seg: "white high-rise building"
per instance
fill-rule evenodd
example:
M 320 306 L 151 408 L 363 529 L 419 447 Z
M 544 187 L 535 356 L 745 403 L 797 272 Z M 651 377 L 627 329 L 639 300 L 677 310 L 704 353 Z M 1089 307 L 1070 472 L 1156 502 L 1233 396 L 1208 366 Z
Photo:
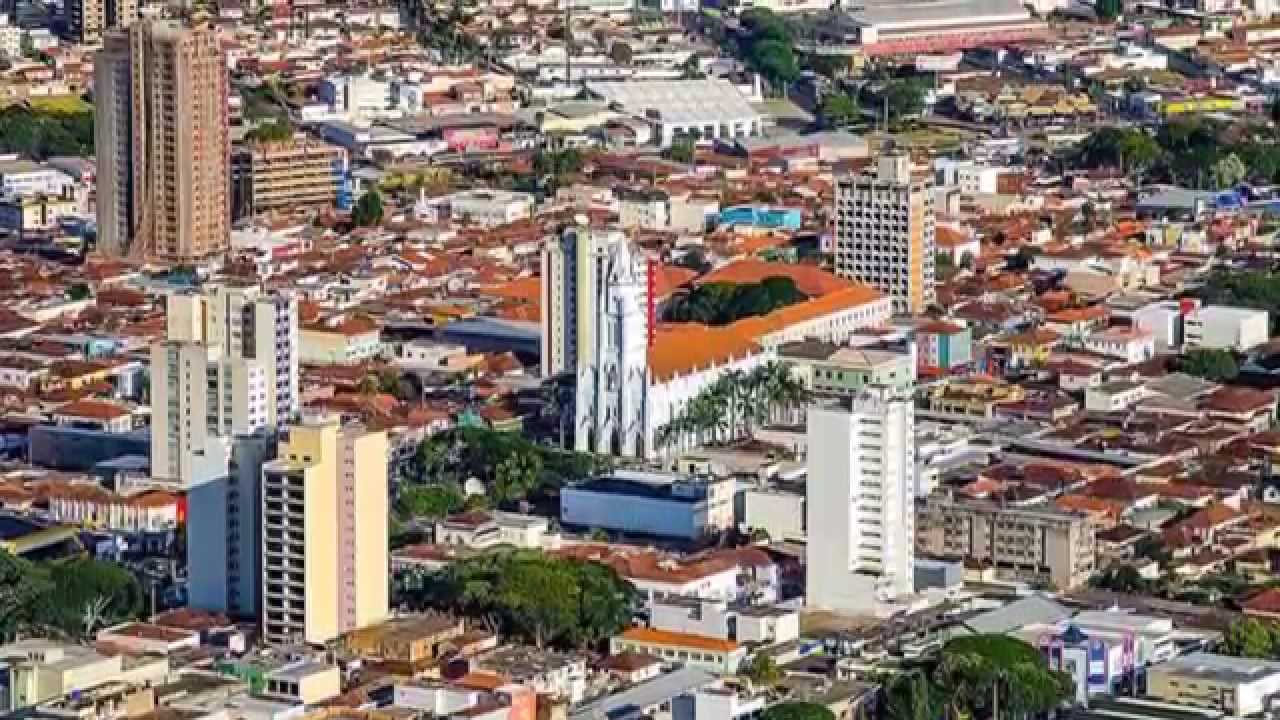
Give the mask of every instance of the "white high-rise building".
M 838 405 L 809 408 L 807 429 L 808 471 L 806 490 L 807 534 L 810 540 L 806 547 L 806 603 L 811 606 L 836 612 L 857 613 L 881 613 L 914 591 L 914 514 L 916 459 L 914 444 L 914 406 L 909 394 L 888 387 L 871 387 Z
M 267 425 L 267 376 L 259 363 L 223 356 L 217 347 L 186 341 L 165 341 L 153 345 L 151 351 L 151 470 L 154 478 L 187 485 L 197 477 L 196 469 L 209 467 L 203 457 L 219 453 L 208 446 L 217 439 L 252 433 Z
M 298 414 L 299 345 L 297 300 L 287 294 L 267 292 L 255 285 L 217 285 L 205 289 L 203 293 L 190 293 L 171 296 L 167 303 L 168 339 L 195 342 L 220 349 L 220 355 L 253 362 L 261 366 L 268 380 L 267 423 L 273 426 L 285 425 Z
M 261 549 L 258 504 L 261 465 L 273 457 L 271 431 L 297 416 L 298 380 L 298 321 L 296 300 L 252 286 L 213 286 L 200 293 L 184 293 L 168 297 L 166 339 L 151 348 L 151 473 L 155 479 L 176 483 L 187 490 L 192 510 L 188 525 L 188 559 L 191 606 L 241 617 L 255 616 L 261 606 L 259 560 Z
M 931 173 L 927 170 L 913 170 L 909 156 L 901 152 L 890 152 L 880 157 L 874 171 L 840 178 L 836 188 L 834 254 L 836 274 L 870 284 L 891 296 L 896 313 L 922 314 L 935 300 L 935 225 Z
M 188 505 L 196 511 L 188 513 L 187 526 L 189 562 L 188 596 L 190 607 L 223 613 L 238 618 L 257 618 L 261 608 L 261 526 L 260 497 L 263 466 L 275 457 L 275 437 L 266 431 L 236 438 L 230 442 L 230 461 L 225 474 L 196 472 L 197 480 L 187 488 Z

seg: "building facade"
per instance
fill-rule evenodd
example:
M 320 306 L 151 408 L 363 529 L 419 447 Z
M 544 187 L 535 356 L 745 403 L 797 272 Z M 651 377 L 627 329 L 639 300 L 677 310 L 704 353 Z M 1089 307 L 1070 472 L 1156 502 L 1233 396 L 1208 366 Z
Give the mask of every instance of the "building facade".
M 232 213 L 238 219 L 276 210 L 291 211 L 299 207 L 332 206 L 338 199 L 348 169 L 348 156 L 345 148 L 320 141 L 291 139 L 281 142 L 253 143 L 236 149 L 232 158 Z
M 647 355 L 650 342 L 651 315 L 647 260 L 619 233 L 610 233 L 598 245 L 592 237 L 585 267 L 578 267 L 577 348 L 576 366 L 577 382 L 575 442 L 579 450 L 634 456 L 653 451 L 646 447 L 645 403 L 649 380 Z
M 342 427 L 336 418 L 323 418 L 292 426 L 281 439 L 276 459 L 264 465 L 262 480 L 262 629 L 265 641 L 272 643 L 296 642 L 323 643 L 346 632 L 383 621 L 388 613 L 388 538 L 387 438 L 385 432 L 370 432 L 359 426 Z
M 890 388 L 869 388 L 861 394 L 831 406 L 810 408 L 808 413 L 807 446 L 821 452 L 809 452 L 806 507 L 808 536 L 822 541 L 808 543 L 806 551 L 806 602 L 811 606 L 839 612 L 876 612 L 914 592 L 914 518 L 916 458 L 914 443 L 914 406 L 910 395 Z
M 154 478 L 186 484 L 224 476 L 225 468 L 216 458 L 226 459 L 231 437 L 286 424 L 297 415 L 299 353 L 297 303 L 290 295 L 265 292 L 255 286 L 209 286 L 203 293 L 171 294 L 166 303 L 167 339 L 151 348 L 151 465 Z
M 175 21 L 147 19 L 132 23 L 127 30 L 110 33 L 95 61 L 95 84 L 99 249 L 113 255 L 146 254 L 173 261 L 196 261 L 225 251 L 229 243 L 230 154 L 227 101 L 228 87 L 226 60 L 215 31 L 210 27 L 187 28 Z
M 879 158 L 875 172 L 841 178 L 836 189 L 834 257 L 836 273 L 874 286 L 892 297 L 896 313 L 922 314 L 935 298 L 935 226 L 931 176 L 926 172 L 914 172 L 907 154 L 891 152 Z
M 189 605 L 193 608 L 226 614 L 238 618 L 257 618 L 261 608 L 261 510 L 259 501 L 263 464 L 275 457 L 275 440 L 268 432 L 236 437 L 231 445 L 231 459 L 226 474 L 196 479 L 187 491 L 188 506 L 194 509 L 187 517 L 188 575 Z
M 75 40 L 82 44 L 93 45 L 102 41 L 104 33 L 109 30 L 126 27 L 139 18 L 139 3 L 135 0 L 69 0 L 66 6 L 70 32 Z
M 997 577 L 1009 581 L 1047 583 L 1064 590 L 1076 587 L 1087 581 L 1096 566 L 1096 527 L 1086 515 L 1045 506 L 1039 507 L 1002 506 L 987 501 L 954 499 L 935 493 L 917 507 L 915 542 L 917 553 L 940 557 L 959 558 L 993 568 Z

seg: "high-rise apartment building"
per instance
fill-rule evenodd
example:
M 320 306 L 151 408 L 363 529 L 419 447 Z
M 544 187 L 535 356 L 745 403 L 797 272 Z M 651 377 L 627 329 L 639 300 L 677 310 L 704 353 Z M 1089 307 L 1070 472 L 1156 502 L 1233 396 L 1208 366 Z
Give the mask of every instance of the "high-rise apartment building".
M 838 179 L 835 197 L 835 225 L 834 256 L 836 273 L 876 287 L 893 298 L 895 313 L 922 314 L 935 299 L 935 226 L 931 173 L 913 170 L 909 156 L 899 151 L 891 151 L 879 158 L 874 170 Z
M 933 493 L 919 508 L 915 539 L 917 552 L 938 557 L 961 559 L 971 564 L 988 567 L 1002 580 L 1047 583 L 1061 590 L 1067 590 L 1085 583 L 1095 570 L 1097 550 L 1096 527 L 1091 519 L 1084 514 L 1062 510 L 1052 506 L 1009 506 L 984 500 L 953 498 L 941 493 Z
M 76 41 L 83 44 L 96 44 L 102 41 L 104 33 L 109 30 L 127 27 L 139 17 L 140 5 L 137 0 L 68 0 L 65 7 L 69 30 Z
M 268 293 L 255 286 L 218 285 L 197 293 L 174 294 L 167 299 L 167 339 L 151 347 L 151 464 L 153 477 L 186 485 L 202 478 L 196 468 L 212 469 L 213 477 L 222 475 L 208 459 L 219 451 L 210 447 L 218 438 L 225 442 L 238 435 L 253 433 L 264 427 L 285 425 L 298 413 L 298 321 L 296 300 L 282 293 Z
M 192 261 L 225 251 L 229 238 L 230 153 L 227 108 L 227 71 L 225 56 L 211 27 L 188 28 L 175 21 L 147 19 L 133 22 L 127 30 L 109 33 L 95 63 L 96 138 L 98 177 L 98 234 L 101 251 L 117 255 L 146 253 L 167 260 Z
M 238 219 L 259 213 L 317 206 L 333 206 L 338 199 L 348 167 L 347 151 L 342 147 L 319 141 L 291 139 L 277 142 L 251 143 L 235 149 L 232 158 L 233 193 L 232 198 L 233 217 Z
M 150 365 L 151 409 L 151 471 L 154 478 L 187 486 L 203 474 L 202 469 L 217 468 L 216 458 L 226 452 L 215 440 L 253 432 L 266 426 L 267 377 L 260 364 L 223 356 L 218 348 L 186 341 L 164 341 L 152 345 Z
M 276 459 L 264 466 L 262 481 L 262 630 L 265 641 L 322 643 L 348 631 L 382 621 L 388 614 L 388 536 L 387 438 L 384 432 L 370 432 L 359 426 L 342 427 L 336 418 L 320 418 L 292 426 L 281 439 Z
M 287 293 L 266 291 L 257 285 L 222 284 L 206 287 L 203 292 L 171 295 L 167 303 L 167 331 L 169 340 L 192 342 L 218 348 L 223 356 L 260 365 L 267 379 L 266 418 L 269 425 L 284 425 L 298 412 L 299 342 L 297 299 Z
M 806 601 L 811 606 L 839 612 L 878 612 L 914 591 L 914 515 L 916 460 L 914 441 L 914 407 L 909 393 L 886 387 L 871 387 L 834 405 L 809 408 L 807 424 L 808 470 L 806 486 L 807 543 L 806 560 Z
M 237 618 L 257 618 L 261 609 L 261 515 L 260 491 L 263 465 L 275 457 L 275 438 L 270 432 L 259 432 L 252 435 L 238 436 L 230 441 L 230 457 L 224 474 L 201 475 L 187 489 L 188 506 L 193 510 L 187 516 L 188 578 L 189 605 L 194 608 L 222 613 Z

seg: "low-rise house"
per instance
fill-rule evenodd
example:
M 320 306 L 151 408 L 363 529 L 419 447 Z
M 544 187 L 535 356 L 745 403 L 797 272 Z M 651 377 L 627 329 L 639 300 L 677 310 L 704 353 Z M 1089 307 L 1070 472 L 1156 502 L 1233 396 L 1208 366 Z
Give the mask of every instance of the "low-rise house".
M 610 653 L 637 652 L 656 656 L 668 661 L 723 674 L 735 674 L 747 655 L 747 648 L 734 641 L 686 633 L 657 630 L 651 628 L 633 627 L 610 639 Z
M 1267 709 L 1269 700 L 1280 690 L 1280 663 L 1252 658 L 1241 658 L 1205 653 L 1195 653 L 1148 667 L 1147 695 L 1151 698 L 1168 703 L 1198 707 L 1219 711 L 1232 717 L 1245 717 L 1258 714 Z

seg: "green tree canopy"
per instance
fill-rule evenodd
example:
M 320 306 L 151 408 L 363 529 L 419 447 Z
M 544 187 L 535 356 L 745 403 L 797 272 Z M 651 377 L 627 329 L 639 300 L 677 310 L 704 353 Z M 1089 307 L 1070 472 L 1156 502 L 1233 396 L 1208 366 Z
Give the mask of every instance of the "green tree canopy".
M 453 483 L 432 485 L 405 485 L 400 491 L 396 503 L 396 509 L 404 518 L 418 518 L 437 519 L 446 517 L 463 509 L 465 502 L 465 498 L 460 488 Z
M 860 109 L 856 99 L 849 94 L 832 92 L 824 97 L 818 113 L 823 125 L 830 127 L 835 127 L 849 124 L 860 119 L 861 115 Z
M 835 714 L 825 706 L 809 702 L 784 702 L 766 708 L 760 715 L 761 720 L 835 720 Z
M 540 647 L 583 648 L 596 645 L 618 632 L 629 623 L 636 597 L 634 588 L 608 567 L 600 564 L 548 556 L 540 552 L 524 550 L 497 550 L 454 563 L 432 576 L 431 580 L 399 593 L 400 600 L 418 609 L 432 608 L 468 617 L 483 623 L 493 631 L 517 635 Z
M 1123 10 L 1123 0 L 1096 0 L 1094 7 L 1097 15 L 1100 19 L 1109 21 L 1114 20 L 1122 14 Z
M 712 325 L 725 325 L 743 318 L 768 314 L 774 310 L 806 300 L 807 296 L 796 288 L 794 281 L 787 277 L 779 276 L 767 278 L 759 283 L 706 283 L 696 287 L 686 295 L 676 298 L 672 303 L 667 313 L 668 320 L 675 322 L 697 322 Z
M 412 482 L 425 485 L 453 485 L 459 487 L 470 478 L 476 478 L 486 486 L 490 500 L 500 504 L 512 503 L 523 499 L 545 487 L 557 487 L 563 483 L 588 477 L 600 469 L 602 461 L 590 455 L 564 451 L 536 444 L 523 435 L 470 427 L 459 427 L 429 437 L 420 444 L 413 461 Z
M 375 188 L 371 188 L 359 198 L 352 212 L 352 221 L 356 226 L 363 227 L 375 226 L 381 224 L 384 216 L 383 200 L 379 191 Z
M 1223 349 L 1201 348 L 1195 348 L 1184 353 L 1178 360 L 1178 367 L 1180 371 L 1214 382 L 1224 382 L 1229 381 L 1237 377 L 1239 373 L 1239 367 L 1235 357 L 1230 351 Z
M 116 564 L 89 558 L 75 558 L 50 563 L 46 566 L 50 585 L 37 610 L 37 617 L 41 624 L 55 628 L 74 637 L 89 638 L 101 628 L 137 618 L 144 608 L 143 590 L 137 579 L 126 569 Z
M 68 111 L 58 110 L 36 110 L 20 104 L 12 104 L 0 110 L 0 152 L 28 155 L 40 160 L 58 155 L 87 156 L 94 154 L 94 115 L 92 109 Z
M 783 673 L 772 656 L 764 652 L 757 652 L 739 673 L 758 685 L 769 686 L 775 685 L 783 679 Z
M 692 162 L 695 157 L 695 144 L 692 140 L 681 138 L 673 141 L 672 145 L 668 150 L 668 155 L 669 159 L 675 162 L 687 164 Z
M 1280 649 L 1280 637 L 1275 626 L 1251 617 L 1246 617 L 1233 622 L 1224 633 L 1221 649 L 1224 654 L 1240 657 L 1269 659 L 1275 657 Z

